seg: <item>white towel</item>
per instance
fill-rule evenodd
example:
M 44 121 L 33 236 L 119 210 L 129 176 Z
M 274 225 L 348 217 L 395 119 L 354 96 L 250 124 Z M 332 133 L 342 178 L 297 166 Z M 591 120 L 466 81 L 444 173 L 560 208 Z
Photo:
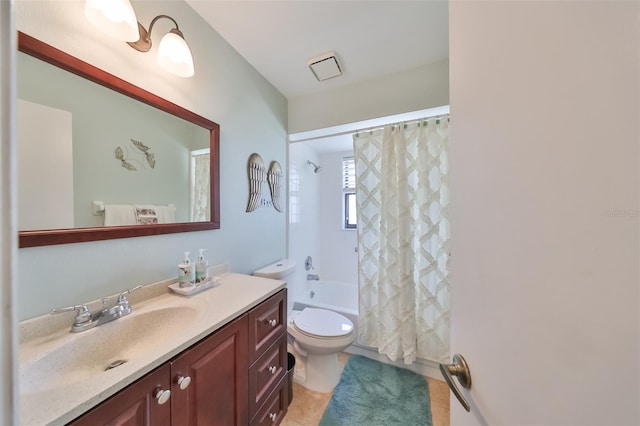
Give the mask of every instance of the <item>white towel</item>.
M 144 225 L 156 224 L 159 223 L 158 220 L 155 206 L 147 205 L 146 206 L 136 205 L 134 208 L 137 224 Z
M 176 209 L 175 205 L 171 204 L 164 206 L 156 206 L 156 212 L 158 219 L 158 223 L 175 223 L 176 221 L 175 217 Z
M 141 217 L 145 217 L 139 214 L 137 215 L 138 219 L 138 223 L 145 224 L 156 223 L 160 224 L 167 223 L 175 223 L 175 212 L 176 210 L 175 205 L 172 204 L 168 205 L 134 205 L 136 212 L 142 212 L 147 218 L 146 223 L 140 221 Z M 153 219 L 157 219 L 154 223 Z M 146 209 L 146 213 L 144 212 Z
M 121 205 L 105 204 L 104 221 L 104 226 L 117 226 L 136 225 L 137 223 L 134 209 L 132 205 Z

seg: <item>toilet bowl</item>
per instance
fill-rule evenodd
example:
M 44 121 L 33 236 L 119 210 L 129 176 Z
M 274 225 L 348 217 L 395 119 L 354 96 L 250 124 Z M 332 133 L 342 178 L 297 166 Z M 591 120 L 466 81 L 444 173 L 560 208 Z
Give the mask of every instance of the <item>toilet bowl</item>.
M 296 359 L 301 358 L 304 373 L 294 375 L 294 380 L 304 387 L 317 392 L 331 392 L 339 380 L 341 372 L 337 354 L 352 344 L 355 339 L 353 323 L 349 319 L 338 313 L 325 309 L 305 308 L 301 311 L 293 311 L 289 319 L 287 330 L 289 335 L 293 341 L 292 345 L 295 350 Z

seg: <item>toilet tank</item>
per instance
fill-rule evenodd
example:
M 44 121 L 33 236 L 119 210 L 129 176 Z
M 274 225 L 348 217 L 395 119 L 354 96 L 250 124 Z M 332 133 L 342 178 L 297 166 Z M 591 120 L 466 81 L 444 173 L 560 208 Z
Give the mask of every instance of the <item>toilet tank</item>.
M 255 271 L 254 271 L 253 275 L 256 276 L 274 279 L 278 279 L 283 280 L 287 276 L 294 272 L 296 267 L 295 262 L 289 259 L 283 259 L 279 261 L 274 263 L 273 263 Z

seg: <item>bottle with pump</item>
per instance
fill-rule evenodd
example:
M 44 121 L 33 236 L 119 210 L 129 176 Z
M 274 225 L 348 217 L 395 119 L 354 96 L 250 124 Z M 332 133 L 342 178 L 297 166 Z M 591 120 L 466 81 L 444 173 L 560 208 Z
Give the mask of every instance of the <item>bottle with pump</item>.
M 195 267 L 195 281 L 196 285 L 206 282 L 208 279 L 208 263 L 204 256 L 204 252 L 207 249 L 199 249 L 199 255 Z
M 182 288 L 193 286 L 195 281 L 194 276 L 194 269 L 189 257 L 190 252 L 185 252 L 185 258 L 183 262 L 178 265 L 179 273 L 178 277 L 179 287 Z

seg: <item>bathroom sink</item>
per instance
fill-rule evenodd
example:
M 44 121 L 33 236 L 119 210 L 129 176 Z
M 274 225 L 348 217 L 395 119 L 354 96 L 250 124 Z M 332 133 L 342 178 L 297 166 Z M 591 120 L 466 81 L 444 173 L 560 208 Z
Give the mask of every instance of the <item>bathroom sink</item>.
M 80 333 L 61 333 L 51 338 L 21 345 L 20 354 L 20 394 L 28 394 L 56 390 L 75 385 L 87 380 L 100 380 L 103 375 L 112 373 L 122 366 L 166 345 L 166 337 L 179 333 L 197 316 L 198 310 L 187 306 L 174 306 L 136 312 L 111 322 Z

